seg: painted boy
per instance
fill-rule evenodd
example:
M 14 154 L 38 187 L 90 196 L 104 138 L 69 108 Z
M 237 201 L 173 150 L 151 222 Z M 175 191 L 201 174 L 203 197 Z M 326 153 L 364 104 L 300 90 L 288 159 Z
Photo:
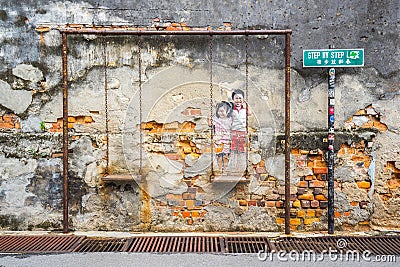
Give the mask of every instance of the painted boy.
M 244 92 L 239 89 L 232 91 L 233 110 L 232 113 L 231 138 L 231 152 L 228 166 L 228 170 L 232 172 L 242 172 L 246 169 L 247 161 L 246 163 L 247 143 L 247 117 L 252 114 L 248 108 L 247 103 L 245 106 Z

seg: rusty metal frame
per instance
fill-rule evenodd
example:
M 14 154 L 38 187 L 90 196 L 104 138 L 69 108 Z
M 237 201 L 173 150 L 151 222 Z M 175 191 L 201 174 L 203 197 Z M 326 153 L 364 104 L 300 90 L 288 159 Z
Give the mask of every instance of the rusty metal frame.
M 291 29 L 279 30 L 233 30 L 229 31 L 209 30 L 172 31 L 138 30 L 134 30 L 123 28 L 69 28 L 67 27 L 58 29 L 62 36 L 62 72 L 63 76 L 62 80 L 63 88 L 63 232 L 68 234 L 69 230 L 68 203 L 68 195 L 69 191 L 68 186 L 68 92 L 67 49 L 68 51 L 67 42 L 68 40 L 67 35 L 91 34 L 106 36 L 104 35 L 136 35 L 140 36 L 145 35 L 159 35 L 163 36 L 190 35 L 242 35 L 246 36 L 251 35 L 285 35 L 285 200 L 284 204 L 285 210 L 285 234 L 290 234 L 290 145 L 290 52 L 290 41 Z

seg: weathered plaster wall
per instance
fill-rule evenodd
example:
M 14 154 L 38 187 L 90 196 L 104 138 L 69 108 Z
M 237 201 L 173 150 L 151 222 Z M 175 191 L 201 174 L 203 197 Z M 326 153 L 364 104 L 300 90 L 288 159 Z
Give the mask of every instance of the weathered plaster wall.
M 326 150 L 327 106 L 327 69 L 302 69 L 302 49 L 323 48 L 333 45 L 337 48 L 364 48 L 366 56 L 365 68 L 337 69 L 335 124 L 337 129 L 335 179 L 335 222 L 338 230 L 361 230 L 399 227 L 400 176 L 399 79 L 400 54 L 399 43 L 400 1 L 374 1 L 247 1 L 235 4 L 226 2 L 158 1 L 23 1 L 0 4 L 0 202 L 0 229 L 60 229 L 62 224 L 62 93 L 61 36 L 56 27 L 68 24 L 77 28 L 83 25 L 128 25 L 160 30 L 221 29 L 292 29 L 291 110 L 292 149 L 291 168 L 291 229 L 311 231 L 325 230 L 327 226 Z M 282 231 L 284 219 L 284 162 L 282 142 L 284 130 L 284 38 L 280 36 L 250 36 L 248 48 L 248 99 L 253 115 L 249 120 L 250 144 L 248 180 L 244 182 L 212 182 L 209 116 L 213 111 L 210 105 L 210 37 L 142 37 L 140 49 L 136 37 L 107 37 L 105 54 L 103 38 L 92 35 L 68 37 L 69 112 L 70 146 L 69 168 L 70 196 L 70 227 L 77 230 L 228 231 Z M 232 90 L 245 88 L 246 80 L 244 37 L 217 37 L 213 39 L 213 101 L 228 100 Z M 106 147 L 105 75 L 107 82 L 109 173 L 141 175 L 141 182 L 104 182 L 102 178 L 106 170 Z M 142 62 L 140 72 L 138 58 L 139 50 Z M 143 89 L 139 91 L 139 71 Z

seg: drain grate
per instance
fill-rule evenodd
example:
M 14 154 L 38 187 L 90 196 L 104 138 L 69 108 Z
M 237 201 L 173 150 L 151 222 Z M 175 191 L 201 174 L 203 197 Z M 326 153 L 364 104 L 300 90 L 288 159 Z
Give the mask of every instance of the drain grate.
M 261 251 L 284 251 L 288 252 L 293 251 L 301 252 L 306 251 L 312 251 L 316 253 L 324 253 L 335 250 L 339 252 L 354 251 L 362 252 L 367 251 L 375 255 L 400 255 L 400 236 L 388 236 L 362 237 L 340 236 L 308 237 L 281 237 L 270 241 L 267 237 L 253 236 L 142 236 L 127 238 L 96 238 L 83 236 L 61 235 L 30 236 L 8 235 L 4 235 L 0 237 L 0 253 L 52 253 L 75 252 L 128 252 L 179 253 L 257 253 Z
M 89 238 L 84 240 L 74 251 L 75 252 L 124 252 L 125 250 L 126 245 L 128 241 L 127 239 L 105 238 L 93 238 L 89 239 Z
M 273 248 L 273 244 L 269 242 L 268 238 L 264 237 L 226 237 L 225 240 L 225 248 L 226 246 L 225 252 L 230 253 L 257 253 L 260 251 L 270 252 Z
M 367 237 L 331 236 L 326 237 L 311 237 L 303 238 L 287 237 L 279 238 L 274 241 L 277 251 L 282 250 L 287 252 L 294 251 L 301 252 L 307 250 L 311 250 L 317 253 L 326 253 L 330 250 L 344 251 L 356 251 L 363 252 L 368 250 L 371 253 L 375 255 L 400 255 L 400 236 L 383 236 Z
M 29 253 L 53 253 L 70 252 L 83 241 L 86 237 L 72 236 L 11 236 L 6 235 L 4 236 L 0 236 L 0 252 L 5 253 L 18 253 L 22 252 Z
M 130 242 L 126 251 L 129 252 L 149 252 L 172 253 L 218 253 L 222 252 L 222 245 L 223 243 L 222 238 L 218 237 L 202 236 L 152 236 L 150 237 L 140 237 L 132 238 Z

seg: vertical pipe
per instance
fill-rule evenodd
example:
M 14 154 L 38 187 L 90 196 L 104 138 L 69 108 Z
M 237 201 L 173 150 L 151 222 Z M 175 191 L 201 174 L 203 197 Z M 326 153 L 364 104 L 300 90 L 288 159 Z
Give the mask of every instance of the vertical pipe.
M 290 33 L 287 33 L 285 40 L 285 203 L 284 201 L 285 207 L 285 234 L 290 234 Z
M 67 77 L 68 79 L 67 66 L 67 34 L 62 32 L 62 57 L 63 89 L 63 232 L 67 234 L 69 230 L 68 219 L 68 160 L 68 84 Z
M 329 235 L 334 233 L 334 106 L 335 84 L 335 71 L 334 67 L 329 69 L 328 90 L 328 231 Z

